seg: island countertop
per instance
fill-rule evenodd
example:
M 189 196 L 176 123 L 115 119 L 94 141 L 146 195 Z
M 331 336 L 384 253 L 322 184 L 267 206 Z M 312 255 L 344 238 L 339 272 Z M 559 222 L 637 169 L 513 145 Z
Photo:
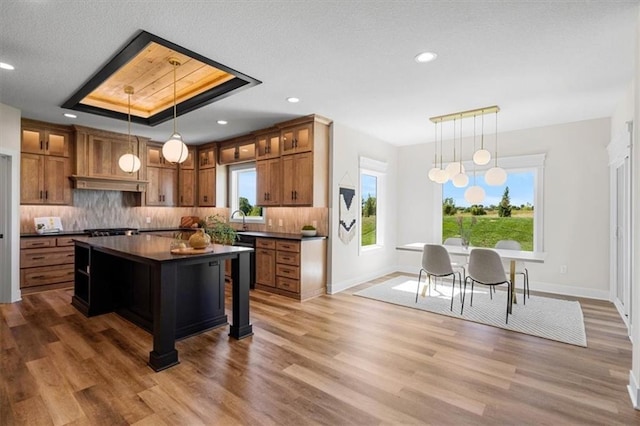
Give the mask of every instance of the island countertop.
M 245 247 L 212 244 L 213 251 L 204 252 L 201 254 L 191 254 L 187 255 L 173 254 L 170 251 L 170 245 L 172 240 L 168 238 L 145 234 L 140 235 L 122 236 L 90 237 L 80 237 L 72 238 L 76 241 L 96 248 L 102 251 L 122 254 L 142 260 L 158 262 L 169 262 L 178 261 L 188 258 L 192 259 L 200 257 L 210 257 L 215 256 L 222 257 L 232 255 L 241 252 L 253 251 L 253 249 Z

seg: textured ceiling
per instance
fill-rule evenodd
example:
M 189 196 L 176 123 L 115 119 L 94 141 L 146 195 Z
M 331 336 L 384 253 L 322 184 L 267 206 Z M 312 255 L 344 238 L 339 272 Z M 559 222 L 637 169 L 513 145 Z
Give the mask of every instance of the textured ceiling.
M 630 86 L 633 73 L 638 1 L 229 1 L 4 1 L 0 1 L 0 61 L 14 64 L 15 71 L 0 70 L 0 103 L 19 108 L 24 117 L 59 123 L 73 123 L 126 133 L 124 122 L 79 112 L 76 120 L 64 118 L 60 106 L 140 30 L 147 31 L 260 80 L 264 83 L 179 117 L 178 128 L 187 143 L 202 143 L 229 137 L 313 112 L 398 146 L 433 140 L 433 126 L 428 117 L 491 105 L 500 105 L 500 131 L 505 131 L 610 116 Z M 133 125 L 132 132 L 162 141 L 172 133 L 172 121 L 153 127 Z M 412 57 L 425 50 L 437 52 L 437 61 L 418 65 Z M 301 98 L 299 104 L 286 103 L 288 95 Z M 224 127 L 215 123 L 220 118 L 230 122 Z

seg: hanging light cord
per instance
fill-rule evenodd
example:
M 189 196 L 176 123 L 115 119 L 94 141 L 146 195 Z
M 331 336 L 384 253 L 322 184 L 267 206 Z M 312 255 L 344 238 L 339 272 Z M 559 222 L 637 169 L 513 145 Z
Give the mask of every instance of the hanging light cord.
M 495 131 L 495 167 L 498 167 L 497 161 L 498 159 L 498 114 L 496 110 L 495 120 L 496 118 Z
M 173 134 L 177 133 L 177 118 L 176 97 L 176 75 L 177 61 L 172 61 L 173 69 L 173 77 L 174 82 L 173 89 L 174 106 L 173 104 L 174 120 L 174 129 Z
M 476 116 L 474 113 L 473 119 L 474 117 L 473 136 L 473 141 L 474 153 L 476 150 Z M 474 187 L 476 184 L 476 166 L 475 161 L 472 161 L 473 167 L 473 177 Z
M 434 150 L 434 167 L 437 167 L 437 144 L 438 140 L 437 135 L 437 123 L 435 123 L 434 145 L 435 149 Z
M 462 145 L 463 133 L 462 126 L 463 122 L 464 121 L 460 120 L 460 148 L 459 155 L 460 153 L 459 160 L 459 173 L 461 174 L 463 173 L 462 168 L 462 162 L 463 152 Z

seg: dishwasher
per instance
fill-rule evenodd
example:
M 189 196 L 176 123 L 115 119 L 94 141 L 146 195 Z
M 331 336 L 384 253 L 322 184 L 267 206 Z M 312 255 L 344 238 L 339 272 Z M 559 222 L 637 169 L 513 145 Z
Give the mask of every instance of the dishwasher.
M 250 255 L 250 288 L 253 289 L 255 288 L 255 248 L 256 237 L 252 235 L 248 235 L 242 232 L 238 232 L 237 235 L 236 240 L 233 245 L 235 246 L 252 248 L 254 251 Z

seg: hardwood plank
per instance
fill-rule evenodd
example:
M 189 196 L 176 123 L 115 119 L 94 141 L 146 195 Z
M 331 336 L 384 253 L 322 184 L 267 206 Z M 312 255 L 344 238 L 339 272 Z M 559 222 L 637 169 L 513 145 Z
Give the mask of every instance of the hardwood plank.
M 63 425 L 75 420 L 82 418 L 85 414 L 77 401 L 73 396 L 73 394 L 65 379 L 53 364 L 48 357 L 36 360 L 27 362 L 26 365 L 38 384 L 40 395 L 53 421 L 54 425 Z
M 632 408 L 626 388 L 631 361 L 631 346 L 624 323 L 611 303 L 580 298 L 589 346 L 584 348 L 354 296 L 353 292 L 399 274 L 390 274 L 335 295 L 325 295 L 303 302 L 259 291 L 251 291 L 253 336 L 239 341 L 229 338 L 226 326 L 176 342 L 182 364 L 156 374 L 146 364 L 152 345 L 151 335 L 113 313 L 87 318 L 69 306 L 72 291 L 56 290 L 24 296 L 22 301 L 0 307 L 0 425 L 66 424 L 71 425 L 115 424 L 260 424 L 271 425 L 356 424 L 563 424 L 640 424 L 640 413 Z M 225 305 L 231 314 L 229 296 Z

